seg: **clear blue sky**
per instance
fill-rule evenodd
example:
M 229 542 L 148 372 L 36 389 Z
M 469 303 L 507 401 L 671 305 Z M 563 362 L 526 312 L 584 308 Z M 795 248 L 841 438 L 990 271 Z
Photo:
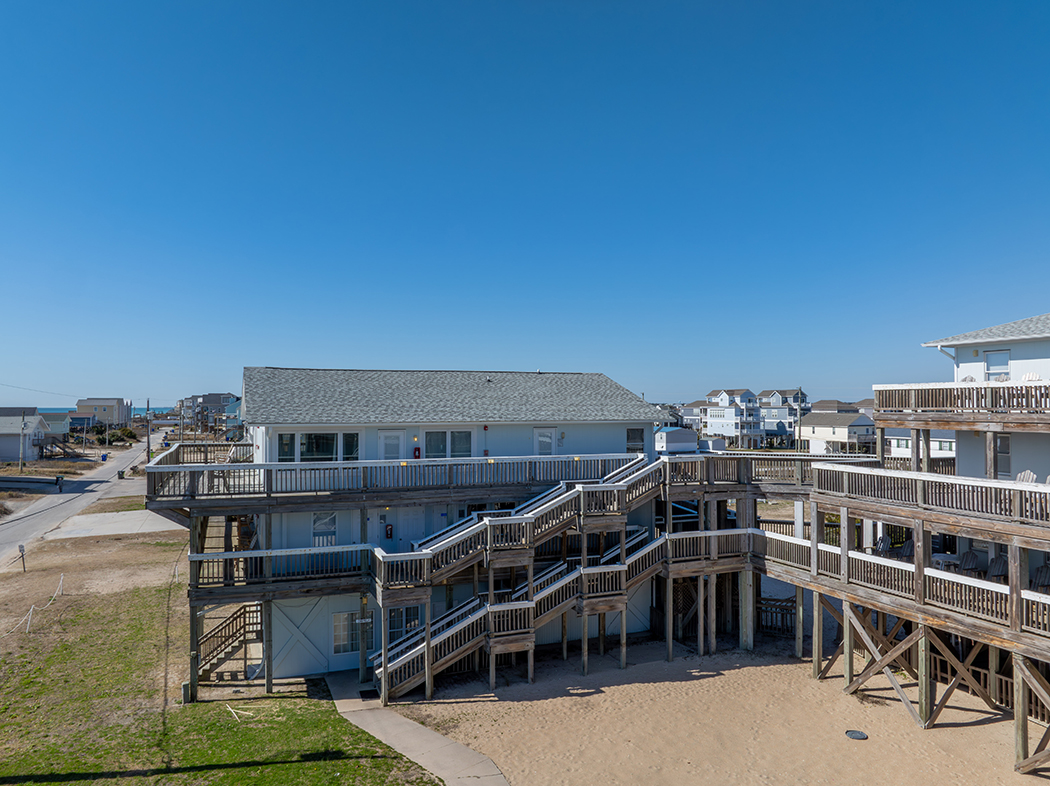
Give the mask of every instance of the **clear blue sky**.
M 183 394 L 239 388 L 243 365 L 367 368 L 448 368 L 601 371 L 651 400 L 690 401 L 713 387 L 806 387 L 812 396 L 860 399 L 874 383 L 946 379 L 950 362 L 920 342 L 1050 311 L 1050 4 L 1039 2 L 510 2 L 5 2 L 0 19 L 0 405 L 64 406 L 79 396 L 120 396 L 169 404 Z M 70 395 L 37 395 L 11 385 Z

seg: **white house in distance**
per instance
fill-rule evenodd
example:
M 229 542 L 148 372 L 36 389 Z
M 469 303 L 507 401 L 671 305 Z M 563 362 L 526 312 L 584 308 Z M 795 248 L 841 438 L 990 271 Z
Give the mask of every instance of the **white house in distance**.
M 698 433 L 702 433 L 707 414 L 709 403 L 706 399 L 700 399 L 681 406 L 681 413 L 683 424 L 686 427 L 694 430 Z
M 717 436 L 724 437 L 730 446 L 747 449 L 756 449 L 761 447 L 763 433 L 757 397 L 750 389 L 724 389 L 710 391 L 707 397 L 708 404 L 706 421 L 703 430 L 704 436 Z
M 910 458 L 912 454 L 912 437 L 911 430 L 900 428 L 886 428 L 884 432 L 885 455 L 894 458 Z M 930 442 L 931 458 L 954 458 L 956 454 L 956 432 L 942 429 L 935 429 L 930 431 Z
M 875 434 L 874 421 L 867 416 L 859 413 L 813 412 L 801 418 L 801 439 L 804 447 L 810 454 L 833 453 L 873 453 L 875 446 Z
M 599 373 L 343 370 L 253 367 L 244 369 L 242 413 L 247 439 L 252 442 L 255 462 L 281 464 L 403 459 L 409 467 L 415 460 L 526 456 L 576 456 L 641 453 L 654 457 L 654 426 L 665 419 L 662 411 Z M 415 543 L 487 506 L 465 502 L 277 512 L 271 514 L 272 548 L 287 549 L 372 543 L 389 552 L 410 552 Z M 333 645 L 334 637 L 345 635 L 346 620 L 362 608 L 359 594 L 332 594 L 319 599 L 275 601 L 274 675 L 288 676 L 357 667 L 357 644 Z M 470 582 L 434 589 L 433 600 L 435 616 L 473 596 Z M 391 640 L 420 623 L 420 605 L 390 610 Z M 631 602 L 629 631 L 648 629 L 648 589 Z M 648 527 L 653 517 L 652 509 L 633 512 L 627 523 Z M 559 641 L 560 629 L 555 623 L 550 631 L 540 631 L 538 641 Z
M 780 442 L 789 447 L 793 445 L 799 419 L 809 412 L 808 397 L 800 387 L 795 389 L 771 389 L 761 391 L 758 395 L 762 431 L 765 438 L 771 441 Z
M 48 432 L 48 425 L 35 407 L 0 407 L 0 461 L 18 461 L 20 457 L 25 460 L 35 460 L 40 457 L 43 441 Z

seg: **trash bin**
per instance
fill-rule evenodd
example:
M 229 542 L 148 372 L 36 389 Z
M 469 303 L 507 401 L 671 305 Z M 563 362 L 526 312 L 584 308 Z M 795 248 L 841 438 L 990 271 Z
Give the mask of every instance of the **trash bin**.
M 166 439 L 163 443 L 163 447 L 167 448 L 168 446 L 169 448 L 169 443 Z
M 109 455 L 105 453 L 101 453 L 100 460 L 103 462 L 107 461 L 107 456 Z
M 123 470 L 118 470 L 117 475 L 118 479 L 124 479 L 125 477 L 125 471 Z

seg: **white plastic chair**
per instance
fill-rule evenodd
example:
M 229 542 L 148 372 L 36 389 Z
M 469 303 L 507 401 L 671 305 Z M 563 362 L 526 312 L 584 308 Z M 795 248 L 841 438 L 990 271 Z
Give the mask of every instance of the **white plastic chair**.
M 1035 472 L 1030 470 L 1026 470 L 1016 475 L 1016 481 L 1026 483 L 1035 483 L 1037 479 Z

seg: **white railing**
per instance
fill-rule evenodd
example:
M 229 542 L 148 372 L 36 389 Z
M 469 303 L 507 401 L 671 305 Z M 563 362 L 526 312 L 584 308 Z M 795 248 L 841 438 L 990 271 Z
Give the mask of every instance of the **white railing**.
M 925 571 L 925 599 L 927 604 L 944 608 L 971 616 L 1005 624 L 1009 622 L 1009 586 L 934 569 L 928 568 Z
M 916 570 L 914 564 L 884 558 L 855 551 L 849 551 L 849 583 L 880 589 L 888 593 L 904 597 L 913 597 L 915 589 L 914 575 Z
M 363 576 L 369 572 L 373 546 L 369 544 L 341 546 L 200 553 L 189 554 L 192 587 L 235 586 L 341 576 Z

